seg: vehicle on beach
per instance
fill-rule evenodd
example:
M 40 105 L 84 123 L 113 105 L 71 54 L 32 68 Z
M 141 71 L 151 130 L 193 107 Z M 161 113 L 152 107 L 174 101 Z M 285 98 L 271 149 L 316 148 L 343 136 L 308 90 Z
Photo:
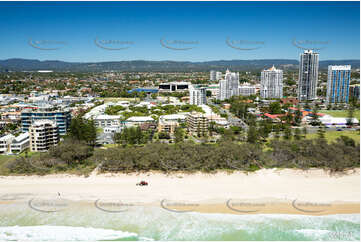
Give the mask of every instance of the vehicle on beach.
M 140 181 L 142 182 L 135 184 L 138 186 L 148 186 L 148 182 L 144 181 Z

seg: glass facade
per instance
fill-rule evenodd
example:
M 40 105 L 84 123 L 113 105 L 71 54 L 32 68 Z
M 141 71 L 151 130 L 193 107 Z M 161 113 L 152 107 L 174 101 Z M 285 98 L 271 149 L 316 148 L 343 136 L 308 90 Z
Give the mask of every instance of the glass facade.
M 34 121 L 39 120 L 49 120 L 53 121 L 57 124 L 58 128 L 58 131 L 60 135 L 65 135 L 67 130 L 70 125 L 71 119 L 71 115 L 69 111 L 25 111 L 21 113 L 22 132 L 28 132 L 31 125 Z

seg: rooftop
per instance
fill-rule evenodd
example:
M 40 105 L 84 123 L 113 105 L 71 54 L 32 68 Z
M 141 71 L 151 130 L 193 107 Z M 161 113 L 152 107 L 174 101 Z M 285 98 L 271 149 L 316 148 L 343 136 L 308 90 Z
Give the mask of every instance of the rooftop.
M 131 117 L 127 119 L 127 121 L 134 122 L 142 122 L 153 121 L 155 120 L 151 117 L 147 116 L 133 116 L 135 117 Z

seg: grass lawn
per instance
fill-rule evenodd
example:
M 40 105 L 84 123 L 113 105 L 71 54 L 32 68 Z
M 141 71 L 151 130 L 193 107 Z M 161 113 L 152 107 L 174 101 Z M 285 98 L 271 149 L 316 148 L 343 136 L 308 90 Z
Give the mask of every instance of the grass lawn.
M 329 131 L 327 132 L 326 132 L 325 136 L 328 142 L 330 142 L 334 141 L 341 136 L 347 136 L 353 139 L 357 142 L 360 143 L 360 133 L 357 131 Z M 317 133 L 313 133 L 311 134 L 307 134 L 306 137 L 308 139 L 313 139 L 318 137 Z
M 133 101 L 138 101 L 141 99 L 137 98 L 117 98 L 107 97 L 105 98 L 96 98 L 99 100 L 104 100 L 105 103 L 110 102 L 124 101 L 135 102 Z
M 0 175 L 8 175 L 8 170 L 6 168 L 6 163 L 8 163 L 10 161 L 15 160 L 17 156 L 13 155 L 13 156 L 4 155 L 0 155 Z
M 348 110 L 321 110 L 320 113 L 322 113 L 330 115 L 334 117 L 348 117 Z M 358 119 L 359 121 L 360 119 L 360 110 L 355 110 L 354 115 L 354 117 Z

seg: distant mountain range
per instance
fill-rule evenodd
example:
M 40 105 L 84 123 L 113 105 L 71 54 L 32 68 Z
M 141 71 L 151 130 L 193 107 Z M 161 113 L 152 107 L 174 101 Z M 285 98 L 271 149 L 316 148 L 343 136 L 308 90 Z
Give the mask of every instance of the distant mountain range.
M 148 61 L 144 60 L 124 61 L 100 62 L 87 62 L 83 63 L 79 62 L 67 62 L 54 60 L 38 61 L 40 60 L 13 58 L 15 59 L 0 60 L 0 71 L 33 71 L 44 70 L 63 71 L 86 72 L 115 71 L 157 71 L 161 72 L 182 71 L 208 71 L 212 70 L 223 71 L 227 68 L 233 71 L 258 71 L 270 67 L 274 65 L 278 68 L 286 70 L 297 69 L 299 61 L 290 59 L 270 59 L 248 60 L 224 60 L 197 62 L 173 61 Z M 349 64 L 354 69 L 360 68 L 360 60 L 327 60 L 323 61 L 320 61 L 320 69 L 326 70 L 328 65 L 344 65 Z

